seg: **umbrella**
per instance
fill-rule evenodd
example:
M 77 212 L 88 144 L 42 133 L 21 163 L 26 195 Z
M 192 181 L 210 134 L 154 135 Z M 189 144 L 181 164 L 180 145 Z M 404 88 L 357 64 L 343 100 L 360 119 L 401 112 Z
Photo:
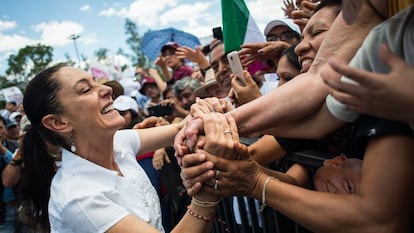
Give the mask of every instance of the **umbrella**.
M 189 33 L 173 28 L 168 28 L 154 31 L 150 31 L 144 34 L 142 43 L 141 48 L 142 52 L 153 61 L 157 58 L 159 54 L 162 47 L 169 42 L 175 42 L 182 46 L 186 46 L 191 48 L 195 48 L 196 46 L 201 45 L 199 39 L 195 36 Z

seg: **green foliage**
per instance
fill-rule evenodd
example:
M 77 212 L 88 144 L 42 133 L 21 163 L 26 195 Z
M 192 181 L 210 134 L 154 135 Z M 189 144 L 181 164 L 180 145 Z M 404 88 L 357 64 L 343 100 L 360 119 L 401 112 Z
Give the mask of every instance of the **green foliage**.
M 19 87 L 24 85 L 22 84 L 16 79 L 10 80 L 5 77 L 7 76 L 0 76 L 0 89 L 1 89 L 13 86 L 17 86 Z
M 139 35 L 137 26 L 135 23 L 128 19 L 126 19 L 125 25 L 124 25 L 126 37 L 127 37 L 126 43 L 128 44 L 133 53 L 133 55 L 129 55 L 124 53 L 120 53 L 127 57 L 131 60 L 134 65 L 136 65 L 144 67 L 148 66 L 149 62 L 150 62 L 147 57 L 143 54 L 141 50 L 141 46 L 143 38 Z M 117 52 L 124 52 L 121 50 Z
M 7 61 L 8 63 L 8 68 L 5 73 L 10 76 L 14 76 L 17 82 L 23 82 L 27 80 L 43 69 L 47 67 L 52 61 L 53 57 L 53 48 L 46 45 L 37 44 L 33 46 L 27 46 L 23 48 L 18 51 L 17 55 L 10 55 Z
M 98 61 L 101 61 L 107 59 L 109 51 L 107 48 L 101 48 L 97 50 L 94 53 L 95 56 Z

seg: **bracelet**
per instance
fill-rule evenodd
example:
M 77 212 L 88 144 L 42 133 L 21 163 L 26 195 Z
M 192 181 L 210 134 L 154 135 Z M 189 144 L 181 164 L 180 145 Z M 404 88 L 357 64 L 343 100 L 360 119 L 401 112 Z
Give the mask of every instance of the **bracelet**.
M 19 160 L 12 159 L 9 164 L 13 166 L 17 166 L 15 167 L 22 165 L 23 164 L 23 160 L 21 159 L 17 159 Z
M 208 71 L 207 70 L 211 68 L 211 65 L 209 65 L 209 66 L 203 69 L 200 68 L 200 72 L 201 72 L 204 77 L 206 75 L 204 74 Z
M 272 179 L 277 179 L 277 178 L 269 176 L 265 181 L 263 186 L 262 193 L 262 203 L 259 209 L 261 213 L 262 211 L 263 213 L 263 211 L 266 206 L 266 197 L 265 193 L 268 182 Z
M 202 216 L 194 212 L 190 207 L 191 206 L 187 206 L 188 212 L 191 215 L 197 218 L 198 219 L 200 219 L 208 222 L 212 220 L 214 218 L 212 217 L 208 217 Z M 214 213 L 213 211 L 210 212 Z
M 192 203 L 198 206 L 203 207 L 213 207 L 217 206 L 220 202 L 222 200 L 214 201 L 202 201 L 194 197 L 192 197 L 192 199 L 191 203 Z

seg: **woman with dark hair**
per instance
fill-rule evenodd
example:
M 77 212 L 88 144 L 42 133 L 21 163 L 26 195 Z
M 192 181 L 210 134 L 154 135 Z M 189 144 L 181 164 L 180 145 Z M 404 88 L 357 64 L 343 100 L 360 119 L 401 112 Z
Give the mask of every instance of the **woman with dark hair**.
M 285 50 L 282 54 L 279 60 L 277 68 L 277 72 L 276 72 L 279 78 L 279 81 L 278 86 L 280 86 L 289 81 L 298 75 L 299 75 L 302 68 L 299 62 L 298 57 L 294 50 L 295 50 L 296 45 L 294 45 Z
M 30 153 L 30 156 L 25 156 L 25 186 L 31 191 L 26 198 L 33 202 L 37 218 L 47 230 L 50 221 L 50 232 L 164 232 L 161 222 L 161 216 L 158 197 L 143 169 L 135 161 L 135 154 L 143 153 L 171 144 L 175 135 L 184 123 L 137 130 L 118 130 L 124 125 L 124 118 L 113 108 L 112 91 L 110 87 L 96 83 L 91 75 L 84 71 L 60 63 L 43 71 L 31 80 L 26 89 L 23 104 L 32 127 L 26 134 L 23 144 L 23 153 Z M 217 203 L 218 197 L 204 193 L 194 198 L 185 215 L 172 232 L 209 232 Z M 45 141 L 62 147 L 62 164 L 56 173 L 56 166 L 52 158 L 48 155 L 45 145 Z

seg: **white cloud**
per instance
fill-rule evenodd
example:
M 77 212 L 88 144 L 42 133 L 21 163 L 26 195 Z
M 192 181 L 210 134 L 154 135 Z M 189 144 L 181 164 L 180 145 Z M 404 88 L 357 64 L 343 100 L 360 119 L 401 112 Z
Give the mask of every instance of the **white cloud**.
M 72 42 L 68 38 L 69 35 L 74 34 L 81 34 L 84 30 L 83 26 L 77 23 L 69 21 L 58 22 L 56 21 L 50 21 L 52 22 L 42 23 L 37 25 L 33 28 L 37 32 L 41 32 L 41 40 L 44 44 L 52 46 L 63 46 Z
M 37 43 L 38 42 L 34 40 L 29 38 L 14 34 L 15 35 L 1 35 L 0 33 L 0 52 L 12 51 L 17 50 L 24 47 L 28 45 L 33 45 Z
M 3 52 L 5 53 L 0 53 L 0 70 L 6 70 L 8 66 L 7 67 L 7 63 L 6 61 L 8 58 L 12 53 L 13 52 Z
M 176 23 L 181 22 L 185 22 L 190 25 L 195 22 L 203 18 L 211 4 L 212 3 L 205 3 L 197 2 L 199 3 L 189 4 L 182 4 L 169 10 L 168 10 L 159 17 L 161 22 L 161 25 L 173 25 Z
M 267 0 L 256 0 L 252 1 L 247 1 L 247 5 L 251 14 L 258 25 L 260 29 L 264 30 L 264 28 L 267 24 L 269 22 L 272 20 L 277 19 L 284 18 L 284 13 L 281 8 L 283 5 L 283 1 Z
M 17 25 L 15 21 L 1 21 L 0 19 L 0 32 L 4 30 L 6 30 L 11 29 L 16 27 Z
M 167 0 L 135 0 L 129 7 L 125 7 L 118 9 L 115 7 L 110 7 L 100 12 L 100 15 L 108 17 L 112 16 L 123 17 L 127 17 L 137 23 L 139 29 L 144 32 L 148 29 L 155 30 L 167 27 L 174 27 L 191 33 L 199 37 L 211 36 L 211 28 L 221 25 L 221 4 L 219 0 L 201 1 Z M 283 1 L 267 0 L 251 0 L 246 2 L 249 9 L 260 29 L 262 30 L 268 22 L 274 19 L 284 17 L 281 7 L 283 6 Z
M 135 0 L 128 8 L 124 7 L 118 10 L 112 7 L 106 9 L 100 12 L 99 16 L 118 16 L 123 18 L 127 17 L 136 22 L 141 26 L 148 28 L 156 27 L 159 23 L 159 17 L 162 12 L 167 9 L 175 7 L 177 4 L 177 0 Z
M 88 33 L 90 34 L 81 35 L 80 40 L 79 38 L 79 42 L 85 45 L 90 45 L 95 44 L 99 42 L 95 33 Z
M 90 10 L 90 5 L 86 4 L 88 5 L 83 5 L 80 9 L 80 11 L 86 11 Z
M 106 9 L 100 12 L 99 15 L 101 16 L 105 16 L 109 17 L 112 16 L 117 16 L 118 14 L 117 10 L 113 8 L 110 8 Z
M 177 0 L 136 0 L 128 7 L 117 9 L 110 7 L 100 12 L 100 16 L 111 17 L 109 16 L 127 17 L 137 24 L 140 31 L 145 33 L 148 29 L 155 30 L 168 27 L 172 27 L 189 32 L 199 37 L 205 37 L 211 34 L 212 25 L 216 26 L 221 23 L 221 18 L 217 16 L 217 11 L 213 15 L 208 9 L 214 4 L 220 4 L 218 0 L 206 1 L 201 1 L 186 3 L 181 3 Z

